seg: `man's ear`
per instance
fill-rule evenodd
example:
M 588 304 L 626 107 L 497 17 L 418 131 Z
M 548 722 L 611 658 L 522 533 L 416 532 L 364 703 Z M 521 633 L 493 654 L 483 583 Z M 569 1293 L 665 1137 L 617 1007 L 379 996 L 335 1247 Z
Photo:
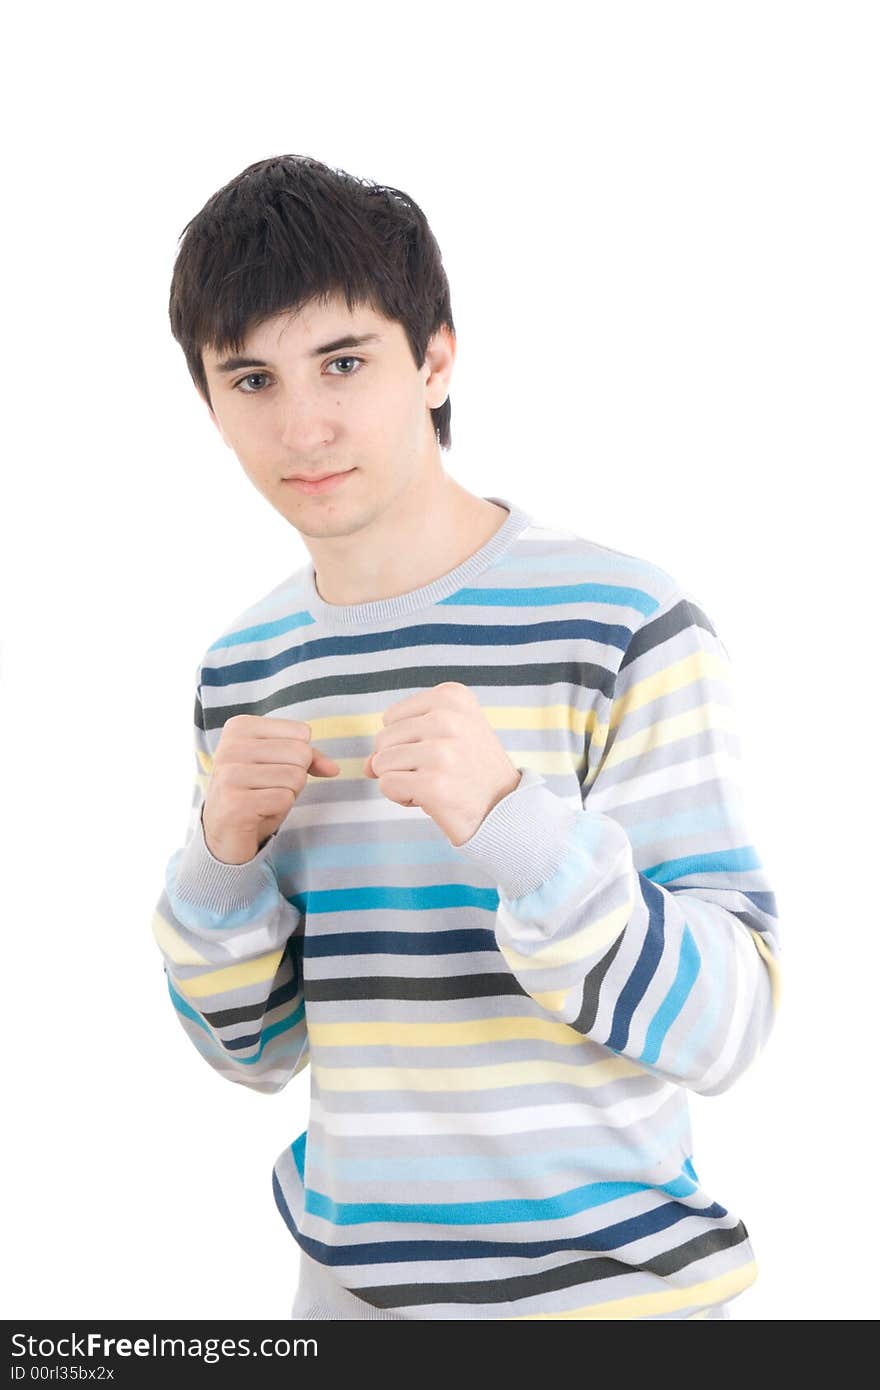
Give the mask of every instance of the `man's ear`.
M 426 363 L 428 370 L 426 382 L 429 406 L 433 409 L 443 405 L 449 394 L 449 386 L 457 348 L 456 336 L 446 325 L 442 325 L 429 340 L 426 350 Z

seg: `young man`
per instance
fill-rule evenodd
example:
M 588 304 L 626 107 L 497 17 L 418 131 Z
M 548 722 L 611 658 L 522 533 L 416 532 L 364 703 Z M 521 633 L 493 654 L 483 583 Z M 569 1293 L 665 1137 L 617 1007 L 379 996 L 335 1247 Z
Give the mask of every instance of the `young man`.
M 303 158 L 281 157 L 254 164 L 216 194 L 187 227 L 174 269 L 170 321 L 212 420 L 256 487 L 302 536 L 312 560 L 239 614 L 206 650 L 196 672 L 194 804 L 187 842 L 171 856 L 153 925 L 178 1021 L 209 1065 L 231 1081 L 274 1094 L 310 1063 L 309 1125 L 274 1162 L 273 1197 L 300 1251 L 300 1285 L 292 1316 L 347 1319 L 711 1318 L 757 1278 L 747 1227 L 705 1188 L 693 1163 L 687 1092 L 722 1094 L 755 1062 L 773 1027 L 778 998 L 779 929 L 774 897 L 745 825 L 728 654 L 704 610 L 665 570 L 525 513 L 512 499 L 474 496 L 444 473 L 455 336 L 441 256 L 422 213 L 408 197 Z

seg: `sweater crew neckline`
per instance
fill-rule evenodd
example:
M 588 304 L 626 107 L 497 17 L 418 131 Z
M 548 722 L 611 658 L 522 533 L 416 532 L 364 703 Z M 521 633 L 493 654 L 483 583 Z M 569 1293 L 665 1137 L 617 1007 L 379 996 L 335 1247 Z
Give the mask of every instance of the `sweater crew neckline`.
M 497 496 L 491 496 L 483 499 L 507 508 L 508 515 L 499 528 L 480 548 L 451 570 L 427 584 L 406 592 L 377 600 L 348 604 L 332 604 L 325 601 L 317 591 L 314 565 L 310 561 L 305 568 L 304 589 L 304 604 L 315 618 L 331 625 L 347 628 L 400 617 L 429 607 L 452 594 L 486 570 L 509 549 L 516 538 L 530 525 L 532 518 L 525 510 L 508 500 Z

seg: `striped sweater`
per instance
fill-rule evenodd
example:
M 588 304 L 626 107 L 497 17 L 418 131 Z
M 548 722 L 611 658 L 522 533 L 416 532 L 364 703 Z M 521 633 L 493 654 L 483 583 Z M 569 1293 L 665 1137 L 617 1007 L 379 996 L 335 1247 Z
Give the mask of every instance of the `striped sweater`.
M 339 1283 L 372 1306 L 414 1319 L 690 1318 L 737 1295 L 758 1276 L 746 1225 L 704 1188 L 694 1163 L 687 1092 L 720 1095 L 754 1063 L 770 1034 L 778 1005 L 780 945 L 775 899 L 745 823 L 730 659 L 705 610 L 663 569 L 538 520 L 496 496 L 509 515 L 489 541 L 445 576 L 410 592 L 361 604 L 329 605 L 319 596 L 310 562 L 245 611 L 208 648 L 196 671 L 194 796 L 185 844 L 171 856 L 152 922 L 176 1019 L 206 1062 L 226 1079 L 271 1094 L 309 1067 L 309 1125 L 274 1161 L 273 1197 L 292 1238 Z M 522 778 L 457 848 L 422 809 L 392 803 L 363 771 L 386 706 L 449 679 L 469 686 Z M 341 764 L 336 778 L 309 777 L 288 817 L 248 864 L 224 865 L 206 847 L 200 813 L 221 728 L 233 713 L 294 717 L 311 725 L 313 743 Z

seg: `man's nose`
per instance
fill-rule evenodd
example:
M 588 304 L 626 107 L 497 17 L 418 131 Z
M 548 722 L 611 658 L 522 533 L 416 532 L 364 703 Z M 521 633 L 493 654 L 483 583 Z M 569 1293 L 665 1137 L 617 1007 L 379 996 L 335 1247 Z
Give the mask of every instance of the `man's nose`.
M 297 451 L 306 451 L 332 439 L 334 432 L 332 413 L 328 408 L 327 396 L 316 389 L 299 388 L 286 392 L 281 402 L 281 440 L 286 446 Z

